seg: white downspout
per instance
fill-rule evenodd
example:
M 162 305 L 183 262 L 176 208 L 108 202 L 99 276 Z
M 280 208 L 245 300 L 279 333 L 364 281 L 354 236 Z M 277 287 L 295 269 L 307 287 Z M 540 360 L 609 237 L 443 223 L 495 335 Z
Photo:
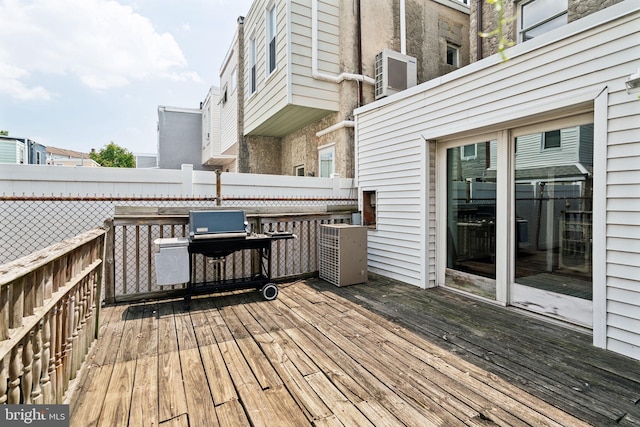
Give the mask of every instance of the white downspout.
M 405 0 L 400 0 L 400 34 L 401 52 L 404 56 L 406 53 L 406 21 L 405 4 Z
M 372 78 L 364 75 L 348 73 L 342 73 L 338 76 L 319 72 L 318 69 L 318 9 L 317 0 L 312 0 L 312 77 L 316 79 L 323 80 L 336 83 L 340 83 L 345 80 L 360 81 L 371 85 L 375 85 L 375 80 Z
M 319 137 L 343 128 L 347 127 L 354 128 L 355 126 L 355 122 L 351 120 L 345 120 L 335 124 L 316 133 L 316 136 Z

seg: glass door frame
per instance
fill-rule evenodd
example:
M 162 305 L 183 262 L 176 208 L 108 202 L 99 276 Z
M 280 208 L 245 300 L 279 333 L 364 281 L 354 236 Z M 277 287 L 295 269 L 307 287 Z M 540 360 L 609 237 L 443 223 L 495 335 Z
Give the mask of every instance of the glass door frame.
M 508 239 L 509 263 L 510 270 L 508 292 L 508 304 L 517 307 L 566 322 L 589 328 L 593 327 L 593 301 L 534 288 L 516 283 L 515 276 L 516 243 L 515 238 Z M 515 201 L 514 188 L 515 166 L 515 141 L 517 137 L 547 131 L 594 123 L 594 115 L 592 112 L 555 120 L 548 120 L 541 123 L 514 128 L 510 130 L 508 142 L 503 148 L 508 150 L 508 165 L 507 169 L 509 188 L 508 193 L 509 227 L 511 236 L 515 236 Z
M 447 214 L 448 210 L 447 201 L 447 150 L 452 148 L 489 141 L 497 140 L 497 164 L 499 165 L 506 152 L 505 150 L 500 148 L 505 142 L 505 131 L 482 133 L 456 139 L 450 139 L 445 142 L 439 142 L 436 151 L 436 170 L 438 179 L 436 181 L 436 200 L 440 201 L 436 207 L 436 212 L 438 226 L 436 232 L 436 277 L 437 285 L 451 289 L 445 285 L 445 279 L 447 267 Z M 506 188 L 504 184 L 504 179 L 498 176 L 496 186 L 496 260 L 504 259 L 507 255 L 506 248 L 503 243 L 506 237 L 504 228 L 497 224 L 505 224 L 507 220 L 505 205 Z M 507 300 L 506 263 L 496 262 L 496 277 L 495 281 L 496 289 L 495 299 L 489 301 L 496 302 L 502 305 L 507 305 Z
M 494 302 L 505 306 L 510 305 L 557 319 L 589 328 L 593 323 L 593 302 L 573 297 L 543 291 L 516 284 L 515 280 L 516 228 L 514 184 L 515 170 L 515 140 L 517 136 L 580 125 L 594 123 L 594 112 L 589 112 L 557 119 L 539 119 L 537 124 L 515 126 L 493 132 L 481 133 L 438 141 L 436 152 L 436 200 L 438 201 L 436 209 L 437 226 L 436 235 L 436 284 L 446 288 L 445 281 L 447 266 L 447 156 L 448 149 L 474 143 L 497 140 L 496 185 L 496 259 L 505 261 L 496 263 L 496 294 Z M 594 150 L 594 157 L 598 154 Z

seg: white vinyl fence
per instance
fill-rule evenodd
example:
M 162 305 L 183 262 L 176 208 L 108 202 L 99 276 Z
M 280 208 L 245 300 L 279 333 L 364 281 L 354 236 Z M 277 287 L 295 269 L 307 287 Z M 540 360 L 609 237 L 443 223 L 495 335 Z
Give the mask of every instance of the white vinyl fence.
M 64 167 L 38 165 L 1 165 L 0 170 L 0 265 L 101 225 L 104 221 L 113 217 L 115 206 L 178 207 L 205 208 L 215 206 L 248 208 L 253 207 L 275 208 L 282 212 L 313 208 L 326 210 L 327 206 L 354 205 L 358 202 L 353 180 L 339 177 L 325 178 L 226 173 L 193 170 L 192 165 L 183 165 L 182 170 Z

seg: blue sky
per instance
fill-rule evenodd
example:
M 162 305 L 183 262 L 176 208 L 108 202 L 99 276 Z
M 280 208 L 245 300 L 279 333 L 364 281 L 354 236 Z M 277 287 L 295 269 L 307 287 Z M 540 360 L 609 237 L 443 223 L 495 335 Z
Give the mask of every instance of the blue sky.
M 0 0 L 0 130 L 9 130 L 9 135 L 31 138 L 44 145 L 87 152 L 92 148 L 99 149 L 112 141 L 135 153 L 155 153 L 157 142 L 157 105 L 198 108 L 211 86 L 219 86 L 219 70 L 235 33 L 237 17 L 246 15 L 253 1 L 245 0 Z

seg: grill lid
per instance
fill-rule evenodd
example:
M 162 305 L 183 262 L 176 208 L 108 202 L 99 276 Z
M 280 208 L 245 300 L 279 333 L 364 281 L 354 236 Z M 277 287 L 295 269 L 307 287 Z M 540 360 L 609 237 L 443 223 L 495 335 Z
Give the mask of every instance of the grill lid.
M 245 212 L 241 210 L 213 210 L 211 211 L 190 211 L 189 216 L 189 235 L 191 239 L 222 238 L 247 237 L 247 224 Z

